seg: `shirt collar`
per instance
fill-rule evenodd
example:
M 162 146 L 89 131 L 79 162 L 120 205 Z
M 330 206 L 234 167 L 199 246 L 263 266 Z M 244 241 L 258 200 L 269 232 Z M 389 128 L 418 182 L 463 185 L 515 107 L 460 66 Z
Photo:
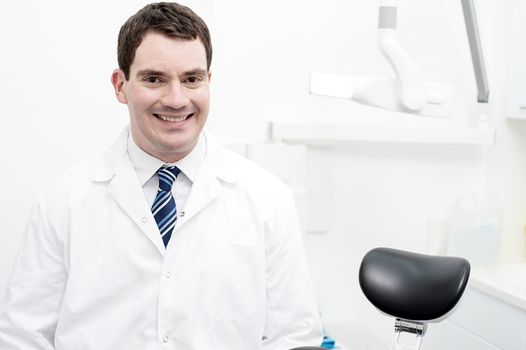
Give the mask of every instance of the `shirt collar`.
M 128 138 L 127 145 L 129 158 L 134 167 L 140 182 L 143 186 L 157 171 L 162 165 L 166 164 L 161 160 L 147 153 L 137 146 L 130 132 Z M 168 165 L 176 165 L 181 171 L 192 183 L 196 180 L 199 169 L 205 157 L 206 151 L 206 138 L 201 134 L 196 145 L 188 155 L 176 162 L 167 164 Z

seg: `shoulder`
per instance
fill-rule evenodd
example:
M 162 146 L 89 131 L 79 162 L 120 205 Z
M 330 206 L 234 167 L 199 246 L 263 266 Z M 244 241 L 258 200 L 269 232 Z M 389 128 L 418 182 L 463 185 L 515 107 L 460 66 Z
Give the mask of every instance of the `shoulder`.
M 54 177 L 42 190 L 41 196 L 48 197 L 55 197 L 60 195 L 64 196 L 70 194 L 76 195 L 82 192 L 88 192 L 92 190 L 94 186 L 107 183 L 114 175 L 119 164 L 125 162 L 127 158 L 126 144 L 127 134 L 127 130 L 124 130 L 117 138 L 113 144 L 87 158 L 78 161 L 68 169 Z M 62 196 L 61 200 L 65 199 Z

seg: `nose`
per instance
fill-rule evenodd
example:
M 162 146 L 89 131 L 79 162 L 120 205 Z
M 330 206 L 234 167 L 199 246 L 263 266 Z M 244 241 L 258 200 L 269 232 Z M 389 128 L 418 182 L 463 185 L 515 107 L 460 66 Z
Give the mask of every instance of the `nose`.
M 165 107 L 169 107 L 175 109 L 180 109 L 186 107 L 190 102 L 190 100 L 185 89 L 181 84 L 182 83 L 178 81 L 174 81 L 169 84 L 163 92 L 163 96 L 161 98 L 161 104 Z

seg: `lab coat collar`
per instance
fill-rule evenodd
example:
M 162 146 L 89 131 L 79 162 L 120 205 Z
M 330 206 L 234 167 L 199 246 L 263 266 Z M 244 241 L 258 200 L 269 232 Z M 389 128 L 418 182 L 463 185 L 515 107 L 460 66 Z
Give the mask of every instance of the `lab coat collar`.
M 118 164 L 127 159 L 127 140 L 129 133 L 129 126 L 127 126 L 118 136 L 111 146 L 106 149 L 96 161 L 91 175 L 92 181 L 99 182 L 106 182 L 111 180 L 115 175 L 119 166 Z
M 220 180 L 227 183 L 234 183 L 239 181 L 239 165 L 236 158 L 236 155 L 233 155 L 212 136 L 206 131 L 203 132 L 206 140 L 206 151 L 205 162 L 211 175 L 215 176 Z
M 204 171 L 211 176 L 217 177 L 220 181 L 228 183 L 236 183 L 239 179 L 239 175 L 236 171 L 238 167 L 235 157 L 227 150 L 212 136 L 207 131 L 203 131 L 206 142 L 206 152 L 205 159 L 199 172 Z M 122 162 L 129 162 L 129 158 L 127 152 L 127 142 L 130 130 L 128 125 L 119 135 L 114 142 L 103 154 L 96 163 L 92 173 L 92 180 L 98 182 L 105 182 L 112 179 L 122 165 Z

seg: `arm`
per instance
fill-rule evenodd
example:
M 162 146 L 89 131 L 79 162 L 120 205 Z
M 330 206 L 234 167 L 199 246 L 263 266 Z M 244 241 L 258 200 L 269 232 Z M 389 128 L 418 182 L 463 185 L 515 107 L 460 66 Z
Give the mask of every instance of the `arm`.
M 292 196 L 287 188 L 287 196 L 276 201 L 275 220 L 274 226 L 268 234 L 268 242 L 266 250 L 267 262 L 267 302 L 265 336 L 262 347 L 266 350 L 283 350 L 305 345 L 318 346 L 322 343 L 322 329 L 313 285 L 309 273 L 305 256 L 302 235 L 296 210 Z
M 54 349 L 54 335 L 67 274 L 64 266 L 63 252 L 56 236 L 50 226 L 43 205 L 39 201 L 33 208 L 26 231 L 26 235 L 14 266 L 13 272 L 6 293 L 4 303 L 0 311 L 0 349 L 11 350 L 49 350 Z

